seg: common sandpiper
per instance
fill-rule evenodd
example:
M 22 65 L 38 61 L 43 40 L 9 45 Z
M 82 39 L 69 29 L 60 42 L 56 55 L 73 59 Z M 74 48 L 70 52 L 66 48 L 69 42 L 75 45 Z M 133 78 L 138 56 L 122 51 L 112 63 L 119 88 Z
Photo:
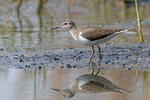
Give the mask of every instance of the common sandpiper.
M 68 89 L 64 89 L 64 90 L 52 88 L 52 90 L 54 90 L 62 94 L 64 97 L 71 98 L 77 93 L 79 92 L 82 93 L 94 93 L 109 92 L 115 92 L 124 93 L 128 93 L 131 91 L 128 91 L 119 87 L 114 84 L 109 80 L 104 77 L 96 75 L 86 74 L 84 74 L 78 77 L 73 81 L 72 82 L 69 87 Z
M 101 49 L 99 45 L 100 44 L 104 43 L 111 39 L 117 35 L 121 33 L 124 33 L 133 34 L 126 29 L 121 28 L 119 29 L 114 29 L 99 27 L 78 27 L 75 23 L 74 21 L 69 20 L 64 22 L 60 25 L 52 28 L 53 29 L 60 29 L 69 31 L 74 40 L 78 42 L 80 44 L 87 46 L 91 46 L 92 48 L 92 53 L 89 59 L 90 63 L 92 59 L 92 58 L 95 53 L 94 45 L 95 46 L 99 47 L 98 48 L 99 54 L 99 65 L 100 67 L 101 59 L 100 61 L 101 57 Z M 135 35 L 135 32 L 134 33 Z

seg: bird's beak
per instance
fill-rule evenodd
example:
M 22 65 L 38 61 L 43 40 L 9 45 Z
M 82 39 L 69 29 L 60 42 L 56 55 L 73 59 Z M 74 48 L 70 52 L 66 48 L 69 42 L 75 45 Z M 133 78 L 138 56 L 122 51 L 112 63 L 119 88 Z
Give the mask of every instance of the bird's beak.
M 64 93 L 63 95 L 62 90 L 57 89 L 53 88 L 50 89 L 58 92 L 64 96 Z
M 51 90 L 57 91 L 61 91 L 59 89 L 51 88 Z
M 58 26 L 51 28 L 51 30 L 59 29 L 60 27 L 61 26 Z
M 62 91 L 61 90 L 53 88 L 50 89 L 58 92 Z

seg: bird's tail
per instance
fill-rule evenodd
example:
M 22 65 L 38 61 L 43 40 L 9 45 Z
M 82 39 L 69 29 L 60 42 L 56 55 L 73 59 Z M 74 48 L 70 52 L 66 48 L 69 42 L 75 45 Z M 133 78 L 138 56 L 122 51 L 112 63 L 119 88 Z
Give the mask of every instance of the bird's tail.
M 120 33 L 130 34 L 133 35 L 131 34 L 136 34 L 136 32 L 133 32 L 135 31 L 125 29 L 125 30 L 120 31 Z
M 115 92 L 126 93 L 127 94 L 131 92 L 131 91 L 124 89 L 120 88 L 116 88 L 115 90 L 114 88 Z

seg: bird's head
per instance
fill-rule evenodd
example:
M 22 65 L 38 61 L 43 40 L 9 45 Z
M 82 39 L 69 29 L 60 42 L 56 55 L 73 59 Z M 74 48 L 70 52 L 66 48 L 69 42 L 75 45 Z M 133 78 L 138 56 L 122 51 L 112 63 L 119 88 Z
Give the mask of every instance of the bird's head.
M 52 88 L 52 90 L 56 91 L 63 95 L 64 97 L 71 98 L 76 94 L 74 93 L 72 93 L 69 89 L 63 90 L 56 89 Z
M 57 29 L 66 30 L 70 30 L 76 27 L 75 23 L 73 21 L 69 20 L 70 21 L 66 21 L 64 22 L 60 25 L 52 28 L 52 30 Z

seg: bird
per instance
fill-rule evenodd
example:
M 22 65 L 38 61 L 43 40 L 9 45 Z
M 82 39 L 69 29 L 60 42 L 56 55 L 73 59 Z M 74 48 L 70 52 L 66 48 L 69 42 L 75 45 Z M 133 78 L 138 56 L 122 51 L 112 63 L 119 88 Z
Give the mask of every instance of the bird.
M 91 62 L 94 54 L 95 54 L 95 51 L 94 46 L 97 46 L 98 48 L 99 54 L 98 52 L 99 58 L 99 67 L 101 64 L 101 47 L 98 45 L 104 43 L 111 39 L 117 35 L 121 33 L 133 34 L 131 33 L 133 32 L 127 31 L 129 30 L 123 28 L 117 29 L 104 28 L 104 27 L 89 26 L 85 27 L 86 26 L 80 27 L 78 27 L 75 23 L 75 22 L 71 20 L 68 20 L 64 22 L 58 26 L 52 28 L 52 30 L 59 29 L 69 31 L 74 40 L 78 43 L 82 45 L 88 46 L 92 47 L 92 52 L 90 57 L 89 58 L 89 62 Z M 132 33 L 135 34 L 135 32 Z
M 70 87 L 66 89 L 62 89 L 50 88 L 53 90 L 58 92 L 64 96 L 64 97 L 69 98 L 73 98 L 71 97 L 75 96 L 76 93 L 84 93 L 91 94 L 105 92 L 114 92 L 125 93 L 127 94 L 131 92 L 129 91 L 128 91 L 119 87 L 115 85 L 110 81 L 104 77 L 96 75 L 86 74 L 82 74 L 84 75 L 81 75 L 78 77 L 73 81 L 72 82 L 69 86 Z

